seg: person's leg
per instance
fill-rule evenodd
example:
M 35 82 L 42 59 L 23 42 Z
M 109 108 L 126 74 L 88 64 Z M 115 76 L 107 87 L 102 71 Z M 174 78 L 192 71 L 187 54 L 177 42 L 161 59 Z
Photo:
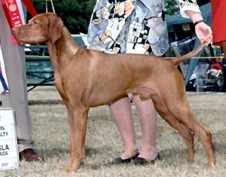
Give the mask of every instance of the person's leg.
M 153 160 L 156 158 L 158 151 L 157 153 L 156 144 L 156 140 L 157 114 L 152 101 L 151 99 L 145 101 L 141 101 L 139 97 L 140 96 L 134 96 L 134 98 L 133 99 L 137 109 L 139 120 L 143 137 L 143 140 L 142 149 L 140 153 L 139 157 L 141 157 L 148 161 Z
M 6 93 L 6 94 L 1 96 L 2 98 L 2 106 L 8 108 L 12 108 L 15 113 L 15 117 L 17 134 L 18 146 L 19 156 L 20 160 L 33 161 L 43 161 L 44 157 L 39 155 L 35 153 L 32 137 L 32 126 L 30 114 L 28 106 L 27 91 L 26 81 L 25 66 L 25 59 L 18 56 L 22 49 L 24 48 L 16 46 L 11 46 L 9 50 L 5 48 L 4 52 L 6 72 L 9 85 L 10 94 Z
M 136 144 L 135 132 L 133 122 L 132 114 L 131 105 L 130 101 L 128 97 L 125 97 L 115 102 L 109 106 L 112 118 L 116 125 L 119 131 L 123 141 L 125 145 L 125 151 L 119 156 L 123 159 L 125 159 L 133 157 L 138 151 Z
M 224 58 L 226 58 L 226 41 L 222 41 L 221 45 L 223 53 L 224 53 Z
M 19 152 L 23 151 L 24 149 L 31 148 L 33 149 L 33 141 L 31 136 L 32 134 L 32 125 L 30 117 L 30 113 L 28 107 L 27 94 L 26 85 L 24 85 L 24 81 L 26 77 L 23 72 L 24 63 L 24 59 L 20 59 L 19 56 L 20 50 L 18 46 L 14 45 L 15 46 L 10 47 L 11 51 L 7 52 L 7 48 L 4 52 L 5 60 L 5 64 L 10 93 L 2 96 L 2 103 L 3 107 L 10 107 L 14 110 L 15 114 L 17 134 L 18 140 L 18 148 Z
M 11 35 L 10 31 L 9 26 L 4 15 L 4 11 L 1 11 L 1 23 L 0 21 L 1 27 L 0 31 L 1 41 L 1 46 L 5 64 L 6 73 L 8 81 L 10 93 L 2 96 L 2 103 L 3 107 L 10 107 L 14 109 L 16 122 L 17 132 L 19 147 L 19 152 L 27 148 L 33 148 L 31 135 L 32 133 L 31 123 L 30 116 L 28 108 L 27 99 L 26 81 L 25 66 L 25 58 L 24 51 L 23 47 L 12 44 L 11 39 Z M 27 141 L 23 143 L 23 141 Z

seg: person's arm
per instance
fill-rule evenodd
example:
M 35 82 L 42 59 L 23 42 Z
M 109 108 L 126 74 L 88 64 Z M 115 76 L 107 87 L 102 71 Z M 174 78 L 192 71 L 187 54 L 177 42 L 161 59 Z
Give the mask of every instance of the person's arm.
M 192 21 L 195 27 L 195 31 L 197 36 L 201 43 L 205 42 L 209 43 L 208 44 L 212 42 L 212 31 L 211 27 L 206 24 L 202 16 L 201 12 L 197 3 L 191 0 L 176 0 L 180 8 L 180 13 L 183 17 L 190 18 Z
M 206 42 L 207 42 L 207 44 L 211 43 L 213 38 L 212 34 L 212 30 L 210 26 L 207 25 L 203 19 L 202 15 L 201 14 L 201 13 L 188 10 L 187 12 L 186 10 L 186 13 L 190 18 L 192 21 L 193 22 L 196 34 L 201 43 Z
M 188 10 L 184 12 L 189 16 L 189 18 L 193 21 L 191 22 L 195 23 L 199 21 L 201 22 L 203 20 L 204 22 L 204 20 L 202 16 L 201 12 L 197 12 L 190 10 Z

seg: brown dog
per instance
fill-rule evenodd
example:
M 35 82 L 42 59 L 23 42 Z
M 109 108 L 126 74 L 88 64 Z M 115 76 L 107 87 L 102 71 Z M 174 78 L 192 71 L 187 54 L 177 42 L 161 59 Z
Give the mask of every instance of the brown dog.
M 85 156 L 85 142 L 87 122 L 87 115 L 90 107 L 108 104 L 125 96 L 129 93 L 138 94 L 143 100 L 151 98 L 153 101 L 156 109 L 162 118 L 164 118 L 171 126 L 175 128 L 184 139 L 187 145 L 188 151 L 188 162 L 194 162 L 194 133 L 196 133 L 202 141 L 205 147 L 207 153 L 208 161 L 207 165 L 210 166 L 214 165 L 215 159 L 213 150 L 211 132 L 202 127 L 191 112 L 186 96 L 183 77 L 176 67 L 179 63 L 188 59 L 198 53 L 205 45 L 200 46 L 197 50 L 189 53 L 181 57 L 171 60 L 167 60 L 156 56 L 128 54 L 106 54 L 102 52 L 89 50 L 81 47 L 75 42 L 59 17 L 52 13 L 40 14 L 31 19 L 27 25 L 21 26 L 11 30 L 17 40 L 27 43 L 35 43 L 46 42 L 49 52 L 50 58 L 54 71 L 55 84 L 67 108 L 70 127 L 70 159 L 68 164 L 63 170 L 70 172 L 77 171 L 82 160 Z

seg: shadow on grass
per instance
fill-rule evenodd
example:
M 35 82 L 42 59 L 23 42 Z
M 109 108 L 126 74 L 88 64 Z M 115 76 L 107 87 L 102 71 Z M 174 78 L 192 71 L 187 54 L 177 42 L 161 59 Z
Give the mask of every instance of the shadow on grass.
M 46 149 L 40 149 L 39 148 L 38 153 L 42 154 L 47 157 L 49 158 L 56 157 L 62 157 L 64 155 L 69 156 L 70 152 L 70 148 L 68 145 L 68 148 L 56 147 L 57 148 L 48 149 L 50 148 Z M 86 157 L 92 157 L 102 153 L 102 150 L 99 148 L 92 148 L 86 147 L 85 151 Z M 104 146 L 103 149 L 105 148 Z

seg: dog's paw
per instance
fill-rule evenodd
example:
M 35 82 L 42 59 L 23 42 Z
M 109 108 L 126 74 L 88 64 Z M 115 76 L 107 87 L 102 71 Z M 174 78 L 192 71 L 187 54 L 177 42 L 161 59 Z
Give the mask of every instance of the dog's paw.
M 207 169 L 214 168 L 215 167 L 215 163 L 208 163 L 203 166 Z
M 76 169 L 69 165 L 66 166 L 60 169 L 63 171 L 69 173 L 73 173 L 77 172 L 78 169 Z

